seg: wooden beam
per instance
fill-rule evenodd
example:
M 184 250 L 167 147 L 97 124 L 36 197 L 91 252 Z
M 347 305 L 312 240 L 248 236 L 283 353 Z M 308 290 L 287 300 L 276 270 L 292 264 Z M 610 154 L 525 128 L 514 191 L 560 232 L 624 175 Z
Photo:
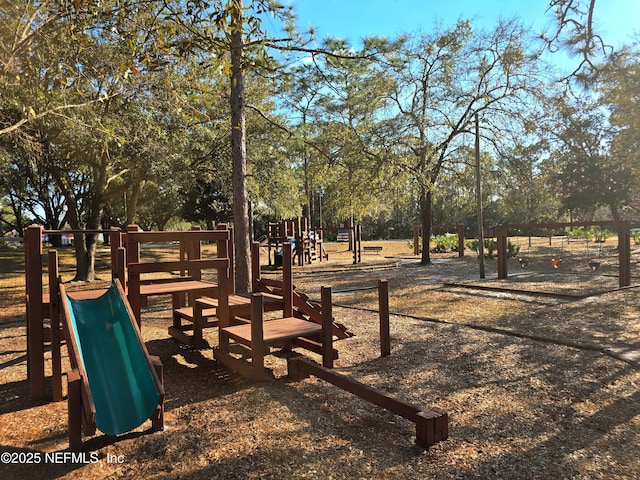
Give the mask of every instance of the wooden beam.
M 363 399 L 411 421 L 416 424 L 416 443 L 423 448 L 428 448 L 437 442 L 448 439 L 448 415 L 445 411 L 435 408 L 425 410 L 419 407 L 402 400 L 380 389 L 366 385 L 358 381 L 335 372 L 300 356 L 288 358 L 288 369 L 290 378 L 297 380 L 312 375 L 334 385 Z

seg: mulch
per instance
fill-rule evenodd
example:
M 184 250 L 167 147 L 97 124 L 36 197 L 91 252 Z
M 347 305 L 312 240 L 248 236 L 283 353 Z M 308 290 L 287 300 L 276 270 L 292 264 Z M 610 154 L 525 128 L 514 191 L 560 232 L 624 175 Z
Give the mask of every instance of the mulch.
M 639 289 L 615 290 L 578 299 L 475 289 L 472 284 L 547 291 L 566 291 L 568 284 L 583 292 L 576 279 L 554 271 L 531 276 L 527 283 L 524 272 L 507 282 L 495 282 L 491 263 L 484 282 L 479 282 L 474 258 L 435 258 L 433 266 L 418 266 L 412 258 L 367 257 L 365 268 L 337 263 L 295 269 L 295 285 L 318 298 L 321 284 L 334 287 L 334 316 L 356 335 L 335 344 L 340 353 L 335 370 L 420 406 L 441 408 L 449 413 L 449 438 L 426 450 L 416 447 L 414 424 L 315 378 L 293 383 L 286 378 L 286 359 L 277 352 L 267 357 L 268 381 L 255 385 L 215 363 L 210 349 L 196 350 L 179 345 L 166 334 L 170 318 L 167 301 L 153 299 L 143 315 L 143 334 L 150 353 L 161 357 L 164 365 L 166 397 L 166 430 L 157 434 L 144 431 L 149 425 L 116 438 L 100 434 L 86 441 L 85 452 L 97 454 L 97 463 L 62 462 L 32 465 L 0 464 L 1 478 L 112 478 L 327 479 L 584 478 L 640 478 L 640 370 L 632 355 L 640 350 Z M 0 317 L 0 453 L 62 453 L 67 447 L 66 402 L 32 404 L 26 378 L 24 313 L 17 303 Z M 381 358 L 376 290 L 372 288 L 381 277 L 388 280 L 390 287 L 392 355 Z M 216 331 L 207 330 L 206 339 L 215 346 Z

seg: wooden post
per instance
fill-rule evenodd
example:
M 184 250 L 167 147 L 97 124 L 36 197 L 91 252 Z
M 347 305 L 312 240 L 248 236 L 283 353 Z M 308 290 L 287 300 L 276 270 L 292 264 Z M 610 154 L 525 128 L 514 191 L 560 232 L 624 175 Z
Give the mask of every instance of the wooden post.
M 27 370 L 30 383 L 32 401 L 45 399 L 44 364 L 44 334 L 43 325 L 44 313 L 42 275 L 42 226 L 30 226 L 25 229 L 24 237 L 25 253 L 25 264 L 27 308 Z
M 298 259 L 298 266 L 304 266 L 304 246 L 302 241 L 301 222 L 300 216 L 298 217 L 292 222 L 293 226 L 293 237 L 295 240 L 296 252 Z
M 53 402 L 63 401 L 62 384 L 61 349 L 60 320 L 60 304 L 59 281 L 58 258 L 56 249 L 48 251 L 48 258 L 50 310 L 51 346 L 52 368 L 52 384 Z
M 387 356 L 391 354 L 390 337 L 389 304 L 388 291 L 388 280 L 379 280 L 378 283 L 379 317 L 380 321 L 380 348 L 381 356 Z
M 264 308 L 264 298 L 262 294 L 258 293 L 253 293 L 251 299 L 251 348 L 253 379 L 255 381 L 263 381 L 265 373 L 264 362 L 265 351 L 263 326 Z
M 127 266 L 131 263 L 136 263 L 140 261 L 140 247 L 139 243 L 132 240 L 130 235 L 127 235 Z M 140 231 L 139 227 L 136 225 L 127 225 L 127 233 L 134 233 Z
M 227 258 L 229 262 L 226 269 L 219 269 L 217 275 L 218 291 L 218 300 L 217 313 L 219 329 L 219 347 L 222 352 L 226 353 L 229 349 L 229 338 L 221 333 L 223 327 L 228 327 L 231 323 L 229 308 L 229 303 L 228 299 L 234 280 L 231 276 L 231 265 L 232 261 L 229 257 L 229 248 L 232 243 L 230 240 L 231 233 L 230 231 L 226 241 L 217 242 L 217 258 Z M 217 229 L 222 229 L 219 225 Z
M 69 371 L 67 377 L 68 389 L 68 424 L 69 446 L 70 450 L 77 452 L 81 450 L 82 444 L 82 418 L 83 414 L 82 409 L 81 380 L 78 370 L 73 370 Z
M 112 267 L 113 273 L 114 278 L 118 278 L 125 289 L 126 289 L 127 285 L 126 264 L 126 248 L 122 246 L 117 249 L 116 259 L 116 263 L 115 267 Z
M 619 287 L 629 286 L 631 283 L 630 260 L 630 233 L 629 222 L 625 221 L 620 221 L 617 226 L 619 261 Z
M 202 258 L 202 250 L 201 241 L 199 240 L 189 238 L 187 241 L 187 260 L 193 260 Z M 195 280 L 201 280 L 202 276 L 202 272 L 199 268 L 188 271 L 188 275 L 190 276 Z M 191 227 L 190 231 L 201 231 L 201 227 L 196 225 Z
M 127 285 L 125 279 L 121 277 L 122 273 L 118 271 L 119 264 L 118 261 L 118 249 L 122 246 L 121 242 L 121 238 L 119 229 L 115 228 L 111 228 L 108 234 L 109 238 L 110 253 L 111 261 L 112 278 L 120 278 L 123 285 Z M 108 235 L 103 232 L 103 236 Z
M 464 225 L 462 224 L 457 224 L 458 246 L 458 256 L 460 257 L 464 257 L 464 251 L 465 247 L 464 242 Z
M 289 317 L 293 316 L 293 296 L 292 273 L 292 250 L 290 242 L 285 242 L 283 246 L 283 296 L 284 304 L 283 317 Z
M 353 256 L 353 263 L 354 265 L 358 263 L 357 256 L 357 247 L 356 249 L 357 239 L 356 241 L 357 233 L 355 227 L 353 227 L 350 231 L 350 250 L 352 250 Z
M 251 276 L 252 280 L 252 290 L 255 294 L 259 290 L 258 286 L 261 278 L 260 263 L 260 244 L 257 242 L 253 242 L 251 248 L 251 268 L 252 272 Z
M 326 368 L 333 368 L 333 325 L 332 302 L 332 294 L 331 287 L 321 286 L 322 327 L 323 331 L 322 348 L 323 366 Z
M 421 251 L 419 243 L 420 231 L 421 227 L 419 226 L 414 226 L 413 229 L 413 239 L 414 251 L 414 255 L 418 256 L 421 252 Z
M 350 232 L 353 232 L 353 264 L 361 263 L 361 226 L 356 224 Z
M 507 263 L 508 259 L 507 250 L 507 227 L 504 225 L 499 225 L 496 227 L 497 247 L 497 259 L 498 279 L 506 279 L 508 275 L 508 267 Z
M 162 397 L 151 419 L 152 423 L 152 431 L 160 431 L 164 430 L 164 397 Z M 164 386 L 163 369 L 163 365 L 159 356 L 150 356 L 150 359 L 156 374 L 160 382 L 160 385 Z
M 132 274 L 129 267 L 132 263 L 140 263 L 140 243 L 132 238 L 131 234 L 141 231 L 137 225 L 128 225 L 127 228 L 126 250 L 127 260 L 126 259 L 128 278 L 127 291 L 128 299 L 137 322 L 139 328 L 141 328 L 141 315 L 142 301 L 140 295 L 140 289 L 141 285 L 140 278 L 140 273 Z
M 236 294 L 235 268 L 235 253 L 234 232 L 234 228 L 229 226 L 228 231 L 229 231 L 228 250 L 227 250 L 229 261 L 229 276 L 230 280 L 229 287 L 229 294 Z
M 120 229 L 116 228 L 112 228 L 109 234 L 111 256 L 112 278 L 119 278 L 125 288 L 127 284 L 126 273 L 126 250 L 123 246 L 122 239 L 122 235 Z

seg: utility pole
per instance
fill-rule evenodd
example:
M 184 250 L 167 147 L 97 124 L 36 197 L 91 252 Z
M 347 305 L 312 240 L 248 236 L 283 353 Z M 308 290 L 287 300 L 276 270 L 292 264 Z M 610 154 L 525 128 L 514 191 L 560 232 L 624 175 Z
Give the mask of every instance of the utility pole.
M 480 167 L 480 145 L 479 122 L 478 115 L 476 112 L 475 117 L 475 152 L 476 174 L 476 190 L 477 212 L 478 242 L 479 266 L 479 275 L 481 279 L 485 279 L 484 248 L 483 213 L 482 204 L 481 170 Z

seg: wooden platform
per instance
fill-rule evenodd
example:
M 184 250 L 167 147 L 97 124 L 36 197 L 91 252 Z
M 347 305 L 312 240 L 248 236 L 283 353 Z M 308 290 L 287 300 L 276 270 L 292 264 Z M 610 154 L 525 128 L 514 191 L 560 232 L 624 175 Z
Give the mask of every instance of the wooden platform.
M 147 297 L 157 295 L 188 293 L 210 292 L 209 294 L 215 294 L 215 289 L 218 287 L 216 283 L 198 280 L 188 280 L 184 281 L 169 282 L 155 283 L 144 283 L 140 285 L 140 296 Z
M 322 333 L 322 326 L 312 322 L 293 317 L 285 318 L 267 321 L 263 322 L 263 341 L 265 345 L 272 345 L 279 342 L 294 339 L 298 337 L 318 335 Z M 223 328 L 224 333 L 237 342 L 252 347 L 251 324 L 243 324 Z
M 203 329 L 218 326 L 217 314 L 218 306 L 218 299 L 213 297 L 201 297 L 196 299 L 194 307 L 188 306 L 174 309 L 173 313 L 174 319 L 173 325 L 168 332 L 175 338 L 184 343 L 199 348 L 207 348 L 208 345 L 203 338 Z M 246 296 L 233 294 L 228 296 L 230 318 L 232 323 L 250 323 L 245 319 L 239 319 L 238 317 L 250 318 L 251 308 L 251 299 Z M 278 295 L 268 294 L 265 297 L 264 308 L 267 312 L 283 310 L 283 297 Z M 190 323 L 187 325 L 181 325 L 183 320 Z M 192 331 L 192 336 L 184 333 Z
M 314 338 L 322 342 L 323 364 L 330 368 L 333 364 L 334 352 L 332 347 L 330 289 L 323 287 L 323 300 L 324 312 L 322 325 L 306 320 L 291 316 L 265 321 L 264 316 L 265 299 L 264 294 L 254 293 L 251 298 L 250 309 L 250 322 L 236 325 L 230 324 L 231 316 L 221 315 L 219 326 L 219 345 L 214 350 L 214 358 L 224 366 L 234 370 L 242 375 L 255 381 L 263 381 L 265 376 L 264 356 L 269 353 L 270 346 L 280 343 L 288 350 L 296 339 Z M 249 351 L 251 362 L 245 361 L 230 354 L 230 341 L 234 341 Z
M 251 299 L 249 296 L 231 294 L 228 298 L 228 305 L 230 312 L 230 316 L 238 316 L 242 315 L 246 316 L 250 313 Z M 282 310 L 284 301 L 282 296 L 276 294 L 262 293 L 264 300 L 264 305 L 265 311 L 273 311 Z M 196 306 L 203 309 L 203 316 L 207 316 L 204 312 L 207 310 L 216 309 L 218 306 L 218 299 L 211 297 L 202 297 L 196 300 Z

